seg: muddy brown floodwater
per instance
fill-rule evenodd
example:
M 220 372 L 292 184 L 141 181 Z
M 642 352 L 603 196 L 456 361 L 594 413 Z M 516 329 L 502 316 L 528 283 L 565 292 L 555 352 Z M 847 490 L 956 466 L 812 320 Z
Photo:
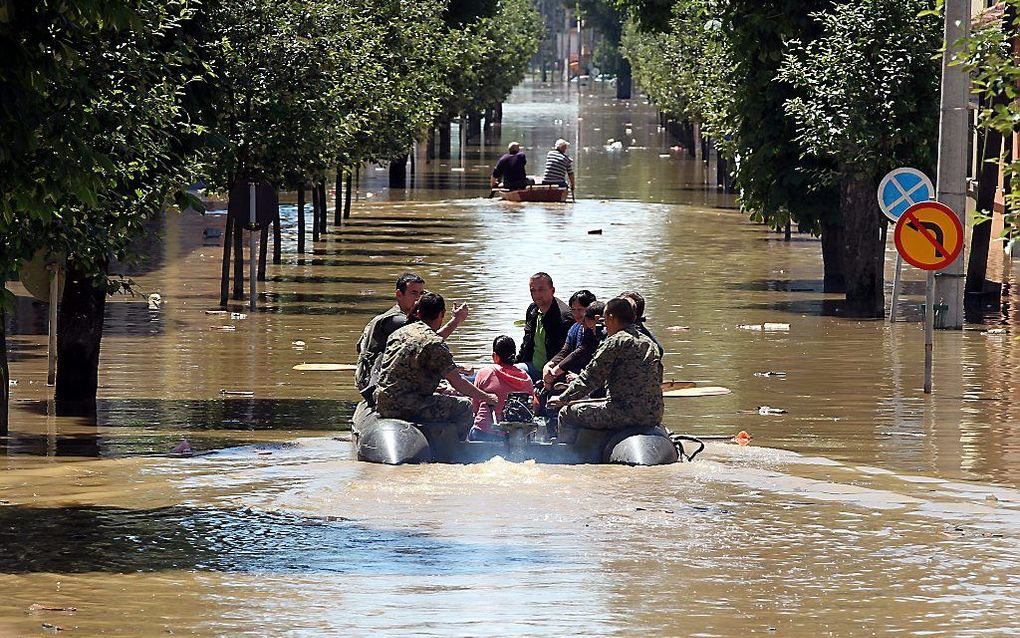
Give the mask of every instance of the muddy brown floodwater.
M 143 295 L 158 290 L 166 304 L 150 310 L 142 297 L 111 301 L 103 347 L 99 414 L 94 422 L 52 417 L 45 382 L 45 307 L 21 298 L 12 326 L 13 422 L 0 467 L 0 636 L 33 636 L 60 625 L 75 635 L 156 636 L 481 635 L 804 636 L 910 635 L 927 636 L 1015 635 L 1020 628 L 1020 439 L 1016 323 L 1001 317 L 936 337 L 936 395 L 921 394 L 923 343 L 918 310 L 921 276 L 909 272 L 905 323 L 859 322 L 837 317 L 839 298 L 820 293 L 819 243 L 805 236 L 788 243 L 737 213 L 732 197 L 704 190 L 699 166 L 671 150 L 651 108 L 640 101 L 618 102 L 596 87 L 584 95 L 526 84 L 507 105 L 500 143 L 521 139 L 535 167 L 556 136 L 574 140 L 580 199 L 573 205 L 515 205 L 487 199 L 487 173 L 500 147 L 473 148 L 418 172 L 413 190 L 390 193 L 382 170 L 364 170 L 352 219 L 302 256 L 295 252 L 293 207 L 285 209 L 284 264 L 271 267 L 257 313 L 216 315 L 220 241 L 202 236 L 223 227 L 222 215 L 170 217 L 136 280 Z M 345 431 L 356 398 L 349 373 L 293 371 L 298 363 L 352 363 L 355 337 L 368 319 L 391 303 L 393 279 L 405 269 L 417 270 L 444 296 L 471 302 L 471 317 L 450 341 L 459 361 L 482 361 L 495 334 L 520 335 L 530 272 L 550 271 L 562 298 L 584 286 L 605 297 L 635 287 L 648 297 L 650 324 L 666 347 L 666 376 L 731 388 L 730 396 L 669 400 L 665 420 L 671 430 L 726 437 L 745 429 L 755 438 L 748 448 L 715 441 L 696 463 L 649 468 L 488 463 L 471 466 L 380 467 L 354 461 Z M 166 455 L 183 437 L 207 455 L 176 459 Z M 745 329 L 766 322 L 788 324 L 788 332 Z M 786 411 L 759 415 L 759 405 Z

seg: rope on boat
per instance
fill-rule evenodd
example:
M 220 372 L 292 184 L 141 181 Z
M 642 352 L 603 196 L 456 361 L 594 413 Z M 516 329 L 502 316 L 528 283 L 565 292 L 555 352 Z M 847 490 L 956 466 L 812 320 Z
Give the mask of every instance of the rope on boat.
M 706 447 L 704 442 L 700 439 L 696 437 L 688 435 L 683 435 L 670 432 L 669 435 L 670 439 L 677 449 L 681 460 L 685 460 L 689 462 L 693 461 Z M 692 454 L 687 454 L 683 445 L 684 441 L 695 443 L 699 446 Z

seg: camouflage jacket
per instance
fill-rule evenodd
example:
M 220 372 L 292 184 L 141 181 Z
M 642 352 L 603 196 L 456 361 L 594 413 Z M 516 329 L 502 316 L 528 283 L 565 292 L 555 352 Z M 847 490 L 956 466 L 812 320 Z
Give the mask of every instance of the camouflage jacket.
M 655 342 L 639 332 L 635 326 L 631 325 L 604 340 L 592 360 L 560 396 L 563 401 L 577 400 L 604 386 L 607 388 L 607 398 L 610 405 L 629 410 L 646 417 L 651 416 L 661 419 L 663 411 L 662 383 L 663 371 L 659 349 Z
M 355 384 L 357 389 L 362 392 L 374 385 L 377 379 L 373 379 L 373 368 L 385 349 L 387 338 L 394 330 L 386 330 L 391 327 L 394 319 L 398 319 L 404 315 L 396 303 L 392 308 L 372 319 L 366 326 L 356 345 L 358 357 L 355 375 Z
M 393 332 L 388 339 L 381 363 L 375 397 L 377 403 L 405 402 L 413 404 L 433 394 L 444 376 L 457 368 L 447 344 L 437 333 L 421 321 L 406 325 Z

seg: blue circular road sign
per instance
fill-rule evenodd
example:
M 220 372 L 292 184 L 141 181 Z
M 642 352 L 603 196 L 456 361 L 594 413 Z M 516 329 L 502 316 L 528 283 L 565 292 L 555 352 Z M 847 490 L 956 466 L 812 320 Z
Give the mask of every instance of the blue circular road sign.
M 898 168 L 887 174 L 882 180 L 878 189 L 878 202 L 883 213 L 894 222 L 909 208 L 914 204 L 934 200 L 936 192 L 931 181 L 922 171 L 911 168 Z

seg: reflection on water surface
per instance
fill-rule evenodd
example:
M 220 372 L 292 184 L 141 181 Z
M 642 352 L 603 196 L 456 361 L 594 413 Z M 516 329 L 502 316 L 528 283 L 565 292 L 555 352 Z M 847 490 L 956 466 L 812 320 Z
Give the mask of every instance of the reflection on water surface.
M 839 298 L 821 293 L 818 242 L 804 236 L 789 244 L 735 212 L 731 196 L 702 189 L 703 168 L 672 153 L 649 106 L 592 93 L 581 100 L 556 89 L 525 86 L 506 109 L 502 137 L 520 139 L 534 163 L 557 136 L 573 140 L 580 199 L 573 205 L 513 205 L 486 198 L 488 170 L 500 143 L 431 164 L 408 192 L 388 193 L 385 171 L 365 170 L 350 222 L 298 256 L 294 240 L 296 208 L 284 206 L 283 264 L 269 267 L 258 313 L 218 314 L 219 247 L 206 245 L 202 231 L 223 227 L 221 215 L 170 217 L 162 229 L 165 240 L 136 278 L 143 293 L 159 291 L 166 304 L 150 311 L 142 299 L 113 299 L 106 326 L 99 412 L 95 420 L 51 418 L 45 381 L 44 306 L 20 299 L 13 327 L 14 427 L 0 458 L 0 572 L 0 635 L 35 635 L 45 622 L 73 627 L 83 635 L 465 635 L 887 635 L 1015 634 L 1020 566 L 1020 516 L 1016 323 L 997 317 L 1007 335 L 984 334 L 982 326 L 937 335 L 935 396 L 921 394 L 922 337 L 916 322 L 920 275 L 908 273 L 904 323 L 858 322 L 839 318 Z M 532 271 L 551 271 L 560 297 L 586 286 L 603 298 L 633 287 L 647 295 L 651 325 L 664 345 L 666 376 L 732 388 L 730 396 L 668 402 L 665 422 L 676 431 L 725 437 L 745 429 L 755 437 L 749 449 L 713 442 L 698 463 L 656 468 L 538 466 L 497 460 L 476 466 L 377 467 L 354 462 L 344 433 L 356 398 L 349 373 L 294 371 L 299 363 L 352 363 L 355 341 L 367 319 L 390 304 L 392 280 L 412 268 L 449 299 L 469 301 L 472 315 L 450 341 L 459 362 L 485 361 L 495 334 L 519 335 Z M 25 612 L 34 603 L 76 607 L 77 613 Z M 740 328 L 766 322 L 789 323 L 782 333 Z M 167 456 L 184 438 L 197 456 Z M 620 152 L 603 148 L 610 137 L 626 141 Z M 758 406 L 781 408 L 784 414 L 762 416 Z

